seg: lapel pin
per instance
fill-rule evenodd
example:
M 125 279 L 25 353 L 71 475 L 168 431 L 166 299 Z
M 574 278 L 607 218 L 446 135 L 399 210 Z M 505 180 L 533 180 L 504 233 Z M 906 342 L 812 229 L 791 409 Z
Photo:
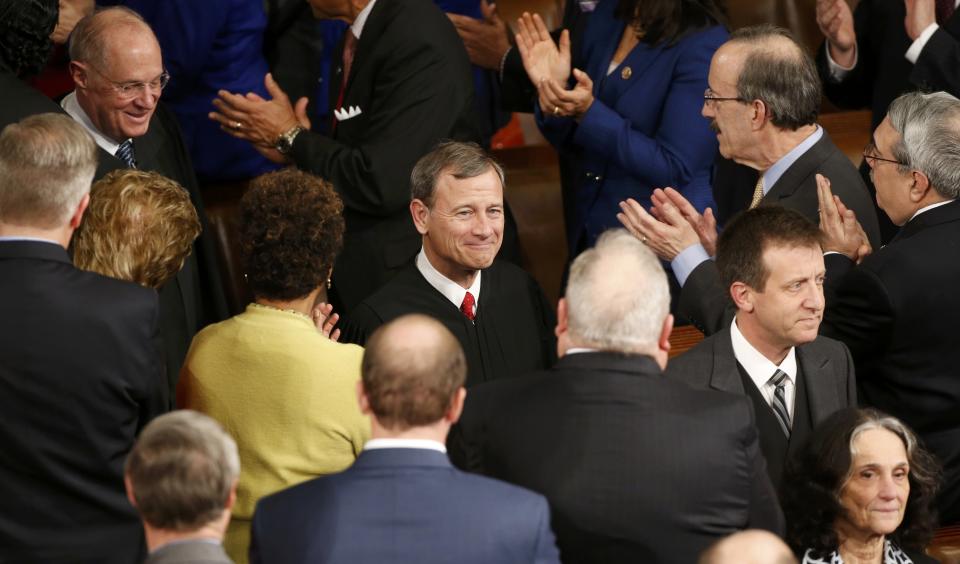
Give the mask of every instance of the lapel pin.
M 629 80 L 632 75 L 632 70 L 629 66 L 622 68 L 621 74 L 621 78 L 624 80 Z

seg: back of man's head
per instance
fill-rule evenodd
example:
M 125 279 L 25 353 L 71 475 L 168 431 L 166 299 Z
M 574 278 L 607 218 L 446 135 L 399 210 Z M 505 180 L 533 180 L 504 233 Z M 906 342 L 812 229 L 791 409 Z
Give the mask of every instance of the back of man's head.
M 888 108 L 889 123 L 901 137 L 891 150 L 902 173 L 914 169 L 924 173 L 937 193 L 943 198 L 952 199 L 960 197 L 960 100 L 945 92 L 924 93 L 912 92 L 896 98 Z
M 458 341 L 440 322 L 423 315 L 407 315 L 396 319 L 380 327 L 367 342 L 362 364 L 362 385 L 372 415 L 383 428 L 395 431 L 402 431 L 417 427 L 426 427 L 441 421 L 450 409 L 466 379 L 466 363 L 463 351 Z
M 54 229 L 66 225 L 90 188 L 97 164 L 97 147 L 90 135 L 67 115 L 50 113 L 31 116 L 6 127 L 0 135 L 0 224 L 45 229 Z
M 565 295 L 569 332 L 576 345 L 626 353 L 652 353 L 656 350 L 669 309 L 669 289 L 665 273 L 657 257 L 642 243 L 622 228 L 604 232 L 594 247 L 580 254 L 572 263 Z
M 716 262 L 724 288 L 729 288 L 735 282 L 741 282 L 758 291 L 762 291 L 770 274 L 764 262 L 763 253 L 768 247 L 806 248 L 813 247 L 820 248 L 821 234 L 819 228 L 798 212 L 779 206 L 770 205 L 758 207 L 742 213 L 729 223 L 719 237 L 717 245 Z
M 793 130 L 816 123 L 822 98 L 822 89 L 814 61 L 788 30 L 768 24 L 739 28 L 731 34 L 728 44 L 740 46 L 746 50 L 737 84 L 738 96 L 748 101 L 761 100 L 766 105 L 772 124 L 782 129 Z
M 719 541 L 703 552 L 698 560 L 698 564 L 795 564 L 798 562 L 787 545 L 778 537 L 770 532 L 762 530 L 746 530 L 731 535 Z
M 234 489 L 241 470 L 236 443 L 213 419 L 194 411 L 180 410 L 155 418 L 142 432 L 126 461 L 125 474 L 129 495 L 147 526 L 166 531 L 189 533 L 221 519 L 225 511 L 231 507 Z

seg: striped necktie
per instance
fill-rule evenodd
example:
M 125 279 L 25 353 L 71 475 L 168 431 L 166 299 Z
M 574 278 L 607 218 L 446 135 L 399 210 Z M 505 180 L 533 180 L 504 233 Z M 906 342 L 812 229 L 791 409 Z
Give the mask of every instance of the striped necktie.
M 114 155 L 121 160 L 130 168 L 137 168 L 136 163 L 132 139 L 128 139 L 121 143 Z
M 785 386 L 787 374 L 782 371 L 777 369 L 768 382 L 774 386 L 774 397 L 771 406 L 786 437 L 789 439 L 791 435 L 791 419 L 787 408 L 785 396 Z

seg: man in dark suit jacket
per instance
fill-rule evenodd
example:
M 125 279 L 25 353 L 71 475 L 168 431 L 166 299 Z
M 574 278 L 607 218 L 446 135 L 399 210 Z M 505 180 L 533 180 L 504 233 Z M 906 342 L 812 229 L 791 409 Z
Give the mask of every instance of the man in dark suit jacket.
M 89 189 L 96 165 L 96 145 L 87 133 L 66 115 L 39 114 L 7 127 L 0 136 L 0 320 L 0 436 L 0 496 L 4 500 L 0 520 L 0 562 L 113 562 L 129 564 L 143 557 L 143 539 L 139 521 L 123 493 L 122 462 L 140 428 L 168 407 L 167 389 L 156 347 L 158 315 L 157 295 L 150 289 L 75 269 L 65 251 L 89 201 Z
M 703 110 L 717 132 L 721 155 L 757 172 L 753 172 L 728 162 L 719 164 L 715 172 L 714 193 L 718 202 L 734 199 L 737 203 L 727 203 L 726 215 L 761 204 L 779 205 L 797 210 L 811 221 L 818 221 L 816 173 L 823 174 L 833 181 L 850 209 L 857 214 L 872 244 L 880 244 L 875 208 L 855 168 L 816 122 L 821 100 L 821 90 L 813 62 L 788 31 L 766 25 L 737 30 L 712 58 Z M 715 297 L 700 288 L 719 288 L 716 270 L 708 259 L 715 253 L 716 220 L 713 214 L 700 215 L 678 191 L 670 189 L 654 193 L 656 219 L 632 199 L 622 204 L 621 222 L 670 263 L 682 287 L 678 311 L 709 334 L 720 329 L 720 322 L 698 319 L 689 302 Z
M 504 176 L 501 167 L 476 144 L 446 141 L 418 161 L 411 176 L 413 198 L 410 204 L 410 213 L 422 240 L 422 251 L 382 288 L 364 300 L 347 315 L 342 340 L 362 345 L 378 326 L 408 313 L 426 314 L 440 321 L 457 337 L 466 355 L 468 366 L 468 387 L 484 381 L 513 376 L 552 365 L 555 358 L 554 320 L 552 311 L 536 282 L 525 272 L 511 263 L 494 259 L 500 247 L 504 228 Z
M 667 278 L 657 258 L 628 233 L 618 229 L 602 235 L 596 246 L 580 255 L 572 264 L 565 296 L 558 305 L 558 347 L 561 357 L 554 369 L 519 378 L 484 384 L 472 389 L 461 421 L 448 440 L 455 464 L 541 492 L 550 501 L 558 543 L 564 563 L 599 562 L 694 562 L 701 551 L 718 539 L 745 527 L 764 528 L 781 534 L 782 519 L 760 450 L 750 401 L 738 395 L 694 389 L 663 376 L 672 324 Z
M 235 503 L 240 467 L 237 445 L 218 423 L 206 415 L 191 410 L 178 410 L 154 419 L 142 432 L 126 461 L 124 472 L 127 495 L 141 517 L 150 554 L 144 564 L 233 564 L 221 545 Z
M 106 155 L 101 158 L 100 170 L 128 167 L 157 172 L 176 181 L 189 192 L 204 229 L 179 273 L 160 290 L 161 327 L 168 378 L 171 391 L 175 388 L 180 369 L 194 334 L 207 324 L 221 320 L 227 316 L 217 261 L 194 173 L 174 115 L 158 103 L 162 89 L 169 77 L 164 69 L 159 45 L 149 27 L 136 13 L 124 8 L 107 8 L 83 19 L 74 30 L 71 42 L 71 73 L 77 88 L 62 100 L 61 105 L 79 123 L 89 131 Z
M 960 317 L 960 261 L 956 260 L 960 237 L 960 162 L 955 151 L 960 142 L 960 101 L 945 92 L 931 94 L 910 93 L 895 100 L 873 136 L 873 145 L 867 157 L 877 189 L 878 202 L 894 224 L 903 226 L 892 242 L 864 258 L 862 241 L 849 226 L 853 219 L 839 214 L 827 190 L 821 203 L 826 213 L 822 228 L 828 236 L 823 249 L 837 252 L 827 255 L 828 303 L 821 332 L 848 344 L 858 370 L 861 402 L 890 413 L 910 425 L 945 467 L 939 503 L 942 524 L 960 522 L 960 378 L 956 377 L 960 340 L 954 325 Z
M 778 489 L 787 459 L 801 447 L 815 426 L 839 409 L 857 404 L 852 356 L 843 344 L 817 334 L 824 307 L 823 284 L 825 269 L 818 228 L 796 212 L 777 206 L 762 206 L 736 217 L 720 236 L 716 262 L 724 284 L 736 307 L 735 321 L 672 361 L 667 372 L 669 378 L 682 380 L 698 388 L 709 388 L 745 395 L 751 399 L 757 418 L 761 446 L 773 484 Z M 770 379 L 783 372 L 782 404 L 777 403 L 778 386 Z M 781 407 L 786 410 L 786 422 L 778 419 Z
M 309 0 L 316 17 L 341 19 L 351 23 L 342 48 L 333 57 L 339 66 L 330 85 L 331 114 L 336 116 L 329 136 L 308 132 L 310 125 L 305 112 L 306 98 L 297 102 L 296 109 L 269 76 L 266 83 L 273 99 L 269 101 L 250 100 L 242 95 L 225 94 L 215 102 L 219 110 L 215 118 L 235 135 L 272 150 L 275 158 L 281 158 L 332 182 L 343 200 L 346 229 L 343 248 L 333 272 L 331 297 L 341 314 L 348 314 L 358 303 L 384 284 L 416 254 L 420 241 L 408 214 L 410 172 L 417 160 L 442 139 L 478 140 L 473 103 L 473 86 L 467 54 L 451 23 L 430 0 Z
M 559 562 L 546 500 L 541 496 L 517 487 L 461 472 L 452 467 L 443 444 L 451 425 L 459 419 L 465 395 L 466 361 L 455 337 L 438 322 L 422 315 L 407 315 L 389 323 L 373 334 L 365 351 L 358 394 L 362 412 L 371 415 L 372 437 L 352 467 L 342 473 L 313 480 L 260 500 L 252 524 L 251 563 L 295 564 L 338 562 L 377 564 L 386 562 L 449 563 L 549 564 Z
M 956 0 L 860 0 L 852 13 L 846 0 L 817 0 L 817 20 L 825 39 L 817 54 L 817 64 L 826 97 L 839 107 L 850 109 L 870 108 L 872 115 L 872 129 L 876 128 L 883 119 L 891 101 L 902 93 L 915 90 L 928 91 L 944 90 L 955 95 L 960 94 L 960 15 L 956 10 Z M 888 242 L 899 230 L 877 209 L 884 243 Z M 859 169 L 873 197 L 876 191 L 869 178 L 869 168 L 864 161 Z

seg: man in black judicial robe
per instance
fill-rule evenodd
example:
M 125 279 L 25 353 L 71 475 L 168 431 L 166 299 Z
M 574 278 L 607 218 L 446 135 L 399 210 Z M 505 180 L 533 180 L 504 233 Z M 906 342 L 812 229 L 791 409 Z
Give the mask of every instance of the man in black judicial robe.
M 379 325 L 405 314 L 422 313 L 441 321 L 459 340 L 465 352 L 468 365 L 467 385 L 550 367 L 555 359 L 554 316 L 537 283 L 525 272 L 511 263 L 493 260 L 500 247 L 504 225 L 503 174 L 501 167 L 474 144 L 447 142 L 439 145 L 418 162 L 411 175 L 412 195 L 410 210 L 415 225 L 422 238 L 422 248 L 419 254 L 388 283 L 353 309 L 347 318 L 342 340 L 362 345 Z

